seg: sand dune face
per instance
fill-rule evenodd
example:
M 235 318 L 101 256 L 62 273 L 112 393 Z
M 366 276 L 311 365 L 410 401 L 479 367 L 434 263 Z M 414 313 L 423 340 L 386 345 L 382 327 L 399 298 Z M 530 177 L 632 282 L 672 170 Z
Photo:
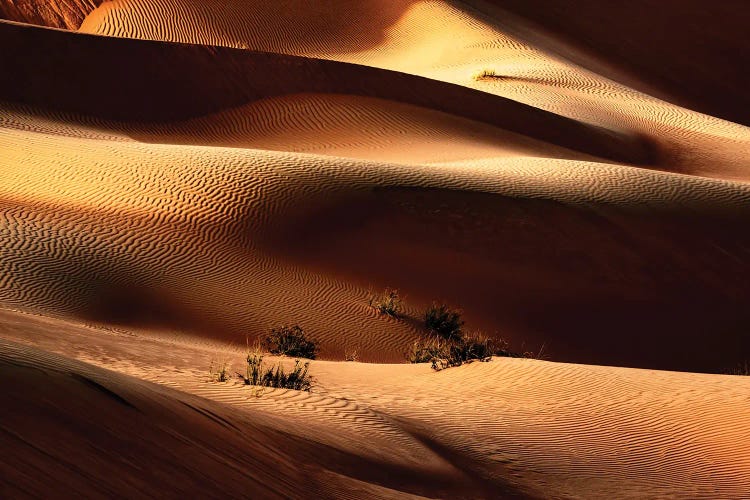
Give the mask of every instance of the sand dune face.
M 537 24 L 537 33 L 525 28 L 521 33 L 541 43 L 538 26 L 546 27 L 547 34 L 555 37 L 554 42 L 547 45 L 595 71 L 652 95 L 656 95 L 686 107 L 750 126 L 746 89 L 750 83 L 749 76 L 734 62 L 742 59 L 749 49 L 747 37 L 742 35 L 750 18 L 750 10 L 744 1 L 729 1 L 708 7 L 703 1 L 669 1 L 659 2 L 641 1 L 615 6 L 587 0 L 568 2 L 564 5 L 555 1 L 481 0 L 473 4 L 499 20 L 508 12 L 516 13 Z M 493 10 L 493 5 L 505 10 Z
M 13 0 L 8 0 L 0 3 L 0 18 L 12 21 L 66 29 L 78 29 L 85 18 L 102 3 L 102 0 L 67 0 L 63 1 Z
M 135 426 L 122 426 L 119 418 L 134 414 L 144 416 L 135 429 L 153 437 L 153 449 L 145 450 L 160 458 L 171 450 L 172 438 L 193 427 L 189 452 L 208 450 L 201 462 L 192 462 L 190 454 L 164 458 L 216 483 L 237 481 L 227 488 L 253 487 L 277 460 L 279 477 L 268 494 L 309 497 L 317 494 L 398 497 L 412 495 L 445 497 L 536 498 L 672 496 L 678 498 L 738 498 L 747 490 L 750 458 L 741 438 L 747 434 L 747 378 L 563 364 L 521 359 L 495 359 L 434 374 L 425 365 L 376 365 L 328 362 L 312 363 L 319 390 L 310 394 L 275 389 L 256 398 L 249 388 L 235 383 L 208 383 L 204 366 L 212 359 L 226 359 L 239 370 L 243 356 L 236 351 L 84 327 L 73 323 L 2 312 L 2 335 L 15 341 L 3 341 L 2 368 L 17 377 L 3 396 L 3 428 L 38 446 L 34 450 L 12 440 L 10 449 L 33 463 L 49 459 L 41 454 L 50 444 L 28 430 L 33 425 L 65 427 L 69 419 L 58 418 L 48 423 L 43 412 L 26 412 L 35 418 L 20 420 L 10 408 L 28 409 L 37 400 L 17 386 L 44 392 L 56 412 L 76 418 L 78 401 L 85 400 L 111 418 L 91 422 L 96 431 L 84 438 L 98 445 L 112 432 L 127 433 L 117 439 L 124 441 Z M 128 464 L 118 460 L 108 466 L 130 478 Z M 246 476 L 236 479 L 234 466 L 210 466 L 230 459 Z M 164 411 L 170 416 L 170 434 L 161 432 Z M 302 470 L 287 470 L 309 457 L 313 462 Z M 96 457 L 96 448 L 87 448 L 83 458 Z M 76 357 L 77 361 L 36 349 Z
M 734 20 L 702 27 L 688 23 L 699 11 L 693 1 L 661 32 L 614 8 L 583 1 L 574 12 L 545 2 L 479 1 L 301 2 L 120 0 L 105 2 L 0 2 L 0 115 L 0 443 L 16 460 L 0 460 L 0 496 L 46 495 L 65 484 L 78 495 L 270 497 L 485 498 L 741 498 L 750 488 L 746 378 L 637 369 L 723 372 L 750 359 L 749 312 L 750 131 L 741 111 L 741 83 L 715 55 L 716 47 L 742 48 Z M 467 328 L 509 340 L 513 351 L 541 351 L 557 362 L 499 358 L 435 373 L 426 365 L 405 365 L 404 351 L 425 332 L 422 314 L 434 299 L 461 307 Z M 321 344 L 321 360 L 313 361 L 314 392 L 255 390 L 240 383 L 245 346 L 281 324 L 299 324 Z M 401 318 L 379 315 L 368 303 L 369 293 L 395 286 L 406 300 Z M 222 384 L 208 379 L 208 366 L 226 361 L 233 379 Z M 713 35 L 705 45 L 677 54 L 676 41 Z M 653 10 L 657 21 L 667 16 L 668 1 Z M 360 361 L 391 364 L 343 363 L 352 350 Z
M 698 1 L 680 10 L 680 22 L 664 22 L 655 30 L 633 18 L 638 9 L 614 9 L 607 14 L 607 6 L 587 5 L 571 9 L 543 3 L 523 6 L 518 2 L 363 2 L 355 13 L 363 19 L 355 45 L 346 33 L 330 39 L 332 25 L 344 30 L 332 13 L 352 10 L 348 3 L 330 2 L 326 10 L 310 13 L 308 23 L 300 23 L 299 13 L 307 10 L 297 4 L 258 2 L 251 10 L 232 3 L 217 7 L 208 2 L 132 1 L 107 2 L 89 16 L 80 29 L 85 32 L 118 36 L 218 45 L 332 59 L 405 72 L 478 89 L 605 128 L 645 138 L 660 154 L 634 157 L 627 161 L 676 172 L 747 180 L 746 147 L 749 129 L 669 104 L 609 79 L 617 80 L 648 93 L 657 86 L 661 97 L 746 124 L 747 120 L 732 110 L 743 110 L 745 80 L 737 77 L 733 61 L 743 57 L 716 56 L 724 48 L 740 55 L 746 7 L 721 7 L 723 33 L 708 32 L 702 25 Z M 296 32 L 301 24 L 308 27 L 306 43 L 284 44 L 265 33 L 269 26 L 279 27 L 278 33 Z M 569 33 L 570 26 L 586 25 L 572 31 L 572 43 L 538 30 L 538 23 Z M 675 10 L 667 2 L 647 10 L 657 13 L 653 19 L 663 19 Z M 613 41 L 624 39 L 640 40 L 652 36 L 663 36 L 658 42 L 621 44 Z M 482 70 L 494 73 L 497 77 L 475 78 Z M 695 41 L 709 39 L 725 40 L 715 45 Z M 606 51 L 604 56 L 590 57 L 589 50 Z M 452 37 L 445 37 L 445 26 L 451 26 Z M 591 12 L 592 22 L 577 12 Z M 683 33 L 686 25 L 694 33 L 691 37 Z M 675 61 L 675 66 L 662 64 L 663 60 Z M 574 36 L 583 30 L 588 38 Z M 625 33 L 609 38 L 612 31 Z M 529 20 L 510 13 L 525 14 Z M 648 54 L 651 46 L 660 48 Z M 311 40 L 326 40 L 325 45 Z
M 4 24 L 0 33 L 3 44 L 13 49 L 13 55 L 6 62 L 9 70 L 0 85 L 5 100 L 115 120 L 164 121 L 192 118 L 268 97 L 304 92 L 319 92 L 360 95 L 396 101 L 429 108 L 497 126 L 560 146 L 623 161 L 647 163 L 655 156 L 649 145 L 638 137 L 592 126 L 512 101 L 437 81 L 365 67 L 326 61 L 271 54 L 207 47 L 177 45 L 96 37 Z M 53 76 L 50 80 L 39 79 L 40 74 Z M 138 79 L 127 78 L 133 73 L 141 75 Z M 265 74 L 258 78 L 259 67 Z
M 298 424 L 300 415 L 280 417 L 263 410 L 234 412 L 228 405 L 189 395 L 48 353 L 3 341 L 0 365 L 3 404 L 0 444 L 15 460 L 0 463 L 4 480 L 0 492 L 8 496 L 44 495 L 53 490 L 63 495 L 108 496 L 149 496 L 168 491 L 170 496 L 199 494 L 208 498 L 231 497 L 291 498 L 339 496 L 351 491 L 382 497 L 485 495 L 492 491 L 514 493 L 501 483 L 474 481 L 461 470 L 414 438 L 403 433 L 395 442 L 371 436 L 370 446 L 353 446 L 361 436 L 350 436 L 349 446 L 342 446 L 342 438 L 317 426 L 314 434 Z M 377 449 L 378 456 L 368 452 L 369 447 Z M 297 426 L 302 432 L 288 433 Z
M 618 193 L 602 183 L 606 165 L 563 161 L 555 171 L 547 163 L 537 184 L 519 184 L 521 176 L 532 179 L 534 170 L 518 172 L 511 159 L 504 169 L 457 166 L 420 167 L 362 163 L 336 158 L 231 149 L 159 145 L 35 134 L 6 129 L 3 184 L 5 201 L 4 300 L 13 304 L 129 324 L 184 328 L 239 343 L 279 323 L 300 322 L 322 339 L 332 357 L 342 356 L 345 342 L 358 345 L 365 359 L 396 361 L 418 331 L 412 322 L 391 322 L 375 317 L 366 305 L 367 287 L 397 285 L 409 296 L 414 317 L 435 296 L 463 305 L 479 327 L 515 331 L 516 338 L 537 346 L 547 342 L 551 352 L 566 359 L 705 370 L 733 364 L 746 350 L 740 326 L 746 320 L 739 305 L 747 296 L 746 268 L 737 260 L 746 246 L 741 215 L 749 195 L 744 186 L 630 169 L 619 171 L 631 186 Z M 647 355 L 636 341 L 624 347 L 599 334 L 604 329 L 644 339 L 659 333 Z M 697 356 L 707 344 L 681 341 L 700 338 L 709 326 L 720 330 L 711 354 Z M 549 331 L 565 331 L 566 343 L 550 340 Z M 541 309 L 548 310 L 543 323 L 527 320 Z M 645 222 L 638 206 L 649 206 L 651 222 Z M 590 204 L 597 208 L 575 208 L 560 202 Z M 681 210 L 706 212 L 700 217 L 680 214 Z M 607 320 L 612 314 L 621 318 L 613 328 Z M 560 201 L 523 199 L 543 195 Z M 587 310 L 587 322 L 580 321 L 580 310 Z

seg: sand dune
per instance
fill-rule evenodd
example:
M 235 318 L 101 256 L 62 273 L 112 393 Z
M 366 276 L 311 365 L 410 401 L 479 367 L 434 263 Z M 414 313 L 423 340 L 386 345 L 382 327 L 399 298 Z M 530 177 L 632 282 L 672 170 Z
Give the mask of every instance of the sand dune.
M 0 87 L 3 100 L 113 120 L 164 121 L 193 118 L 268 97 L 305 92 L 321 92 L 381 98 L 419 106 L 490 124 L 519 134 L 592 155 L 638 163 L 648 163 L 654 154 L 647 143 L 636 136 L 596 127 L 502 98 L 437 81 L 367 67 L 313 59 L 202 46 L 191 46 L 80 35 L 7 23 L 0 25 L 0 42 L 12 49 Z M 40 75 L 55 75 L 47 81 Z M 258 77 L 259 68 L 263 69 L 263 78 Z
M 399 361 L 409 340 L 420 333 L 412 322 L 378 319 L 366 305 L 367 287 L 399 286 L 409 298 L 411 315 L 436 297 L 462 304 L 477 328 L 506 331 L 517 343 L 547 347 L 559 359 L 611 362 L 653 367 L 710 370 L 736 363 L 748 351 L 740 325 L 746 320 L 739 304 L 748 297 L 744 216 L 750 194 L 744 185 L 593 163 L 545 160 L 535 174 L 530 160 L 492 160 L 488 166 L 440 165 L 421 167 L 247 150 L 96 140 L 7 129 L 3 132 L 4 266 L 3 300 L 8 303 L 98 319 L 173 329 L 188 328 L 208 336 L 241 343 L 277 324 L 301 322 L 323 341 L 329 357 L 340 359 L 347 344 L 357 344 L 365 359 Z M 645 354 L 638 340 L 628 346 L 615 345 L 600 333 L 604 328 L 644 340 L 658 334 Z M 704 354 L 706 343 L 674 341 L 701 338 L 708 327 L 722 333 L 708 340 L 714 351 Z M 541 309 L 548 310 L 543 322 L 527 321 Z M 549 331 L 565 332 L 566 342 L 555 342 Z M 580 310 L 588 310 L 586 323 L 580 320 Z M 649 208 L 649 221 L 642 220 L 645 207 Z M 615 326 L 608 319 L 613 315 L 621 318 Z
M 744 33 L 750 18 L 750 9 L 745 1 L 732 0 L 709 6 L 699 0 L 654 2 L 641 0 L 627 4 L 611 5 L 589 0 L 577 0 L 563 4 L 547 0 L 474 0 L 472 4 L 509 28 L 516 28 L 520 37 L 539 44 L 595 71 L 644 92 L 699 111 L 750 126 L 746 88 L 750 85 L 750 77 L 735 63 L 744 58 L 750 46 Z M 507 14 L 514 13 L 526 19 L 526 23 Z
M 0 3 L 0 19 L 66 29 L 78 29 L 83 21 L 97 6 L 101 4 L 103 0 L 69 0 L 61 1 L 15 0 L 9 0 Z
M 340 60 L 416 74 L 488 92 L 609 129 L 638 135 L 659 146 L 659 155 L 627 160 L 681 173 L 747 180 L 749 168 L 745 152 L 750 135 L 747 128 L 690 111 L 634 90 L 610 79 L 684 104 L 747 124 L 734 110 L 743 110 L 744 87 L 732 61 L 742 58 L 716 54 L 727 46 L 740 55 L 746 7 L 720 8 L 722 33 L 708 32 L 696 1 L 685 8 L 673 8 L 669 2 L 652 7 L 653 21 L 639 22 L 631 16 L 641 10 L 615 7 L 605 21 L 609 7 L 585 1 L 580 8 L 567 9 L 557 5 L 478 1 L 466 2 L 360 2 L 354 12 L 348 2 L 328 2 L 325 8 L 312 9 L 305 4 L 257 2 L 248 10 L 245 2 L 177 2 L 169 0 L 126 0 L 105 3 L 88 17 L 81 27 L 84 32 L 136 38 L 210 44 Z M 538 24 L 551 25 L 574 37 L 572 44 L 539 30 Z M 656 30 L 648 24 L 679 10 L 680 22 L 660 24 Z M 660 35 L 660 42 L 621 44 L 615 40 L 639 39 Z M 579 47 L 584 43 L 586 50 L 605 51 L 607 57 L 592 58 Z M 355 17 L 356 23 L 341 25 L 340 11 Z M 297 33 L 300 26 L 307 26 L 295 43 L 287 33 Z M 347 26 L 358 26 L 358 36 L 352 40 Z M 528 19 L 498 9 L 498 5 L 526 15 Z M 490 71 L 498 77 L 475 78 L 481 71 Z M 635 30 L 639 36 L 629 33 L 609 37 L 625 30 Z M 582 9 L 590 13 L 591 18 L 577 15 Z M 451 26 L 451 37 L 445 36 L 445 26 Z M 684 33 L 684 25 L 693 31 L 691 37 Z M 610 63 L 616 60 L 622 62 L 617 70 Z M 587 35 L 574 39 L 583 29 Z M 659 49 L 647 55 L 653 45 Z M 666 58 L 675 64 L 661 64 Z M 276 35 L 267 33 L 272 25 Z
M 0 497 L 47 496 L 52 492 L 83 495 L 326 498 L 741 498 L 749 489 L 747 378 L 656 370 L 723 373 L 749 358 L 750 132 L 743 114 L 742 81 L 715 52 L 741 50 L 740 16 L 691 25 L 702 10 L 691 0 L 682 11 L 666 2 L 638 23 L 631 12 L 582 0 L 573 11 L 539 1 L 299 1 L 89 0 L 0 3 L 0 156 L 0 445 Z M 266 390 L 208 380 L 208 366 L 225 361 L 241 372 L 247 345 L 281 324 L 299 324 L 321 344 L 321 359 L 313 362 L 314 391 Z M 426 365 L 404 364 L 404 350 L 424 333 L 423 311 L 436 298 L 461 307 L 467 330 L 506 338 L 514 351 L 541 351 L 556 362 L 501 357 L 435 373 Z M 368 293 L 396 286 L 406 301 L 400 318 L 379 315 L 367 304 Z M 360 361 L 386 364 L 343 363 L 353 349 Z
M 117 397 L 136 407 L 144 417 L 135 429 L 153 434 L 155 451 L 171 450 L 170 436 L 159 433 L 161 411 L 169 411 L 172 434 L 195 427 L 190 441 L 211 451 L 202 464 L 190 464 L 187 456 L 170 459 L 170 464 L 183 464 L 217 482 L 230 481 L 244 460 L 254 464 L 232 488 L 264 479 L 266 468 L 279 461 L 274 494 L 313 497 L 319 487 L 327 494 L 373 495 L 387 497 L 404 495 L 523 498 L 617 497 L 738 498 L 747 490 L 750 459 L 742 438 L 750 431 L 747 415 L 747 378 L 574 365 L 519 359 L 495 359 L 433 374 L 426 365 L 373 365 L 354 363 L 313 362 L 318 387 L 314 393 L 270 389 L 259 398 L 241 384 L 208 382 L 206 370 L 211 359 L 225 359 L 241 370 L 242 354 L 237 351 L 170 342 L 3 311 L 2 335 L 36 348 L 3 342 L 2 366 L 18 379 L 2 396 L 29 407 L 36 401 L 17 385 L 46 391 L 56 410 L 76 419 L 82 408 L 70 400 L 88 398 L 109 417 L 106 432 L 126 431 L 117 420 L 132 413 Z M 38 460 L 51 444 L 27 431 L 30 425 L 61 426 L 62 418 L 49 422 L 42 412 L 27 412 L 46 420 L 3 419 L 3 426 L 39 446 L 34 452 L 11 443 L 30 460 Z M 309 479 L 301 481 L 310 490 L 300 491 L 298 460 L 311 456 L 315 465 L 304 468 Z M 209 459 L 234 458 L 232 467 L 213 467 Z M 118 472 L 128 478 L 139 474 L 118 461 Z M 124 376 L 71 360 L 69 356 L 128 375 Z M 147 384 L 136 379 L 150 380 L 173 390 Z M 37 348 L 50 349 L 67 357 L 49 354 Z M 79 374 L 62 379 L 62 372 Z M 216 447 L 217 437 L 227 448 Z
M 300 426 L 300 414 L 264 409 L 237 411 L 227 405 L 152 384 L 38 350 L 3 341 L 0 363 L 2 401 L 0 438 L 4 451 L 15 459 L 0 462 L 3 479 L 0 489 L 4 496 L 45 495 L 52 491 L 65 496 L 76 494 L 92 497 L 167 495 L 174 498 L 186 494 L 212 498 L 241 497 L 281 498 L 326 497 L 353 494 L 383 497 L 482 495 L 507 488 L 501 482 L 473 481 L 465 472 L 406 432 L 383 433 L 384 422 L 373 422 L 381 427 L 380 436 L 370 433 L 364 446 L 364 429 L 326 428 L 319 425 Z

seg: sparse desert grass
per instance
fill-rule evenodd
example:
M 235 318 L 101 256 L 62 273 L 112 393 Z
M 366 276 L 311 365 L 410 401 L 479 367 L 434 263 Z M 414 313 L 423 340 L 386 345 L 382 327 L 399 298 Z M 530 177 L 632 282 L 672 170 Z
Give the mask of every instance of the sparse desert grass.
M 381 295 L 370 294 L 368 300 L 368 304 L 376 309 L 381 314 L 385 314 L 394 317 L 399 317 L 401 310 L 402 300 L 397 289 L 385 289 Z
M 484 69 L 478 72 L 473 75 L 474 80 L 479 80 L 487 78 L 501 78 L 501 77 L 495 70 L 491 69 Z
M 229 377 L 228 363 L 225 361 L 217 363 L 213 359 L 210 364 L 209 370 L 209 374 L 210 380 L 218 382 L 224 382 L 228 381 Z
M 358 359 L 358 350 L 356 349 L 346 349 L 345 352 L 345 361 L 350 362 L 356 362 Z
M 261 346 L 271 354 L 285 355 L 287 356 L 311 359 L 315 359 L 319 351 L 319 347 L 316 341 L 307 338 L 303 329 L 296 325 L 291 327 L 284 326 L 272 329 L 269 335 L 262 341 Z
M 313 379 L 308 373 L 310 362 L 308 361 L 302 363 L 300 359 L 296 359 L 294 367 L 290 372 L 286 372 L 281 363 L 271 366 L 266 366 L 263 361 L 264 356 L 259 351 L 248 353 L 246 373 L 242 378 L 246 385 L 265 387 L 290 389 L 310 392 L 312 387 Z
M 509 351 L 507 342 L 501 339 L 493 339 L 480 333 L 475 333 L 468 335 L 463 335 L 458 338 L 446 339 L 438 335 L 434 335 L 424 338 L 415 341 L 407 353 L 407 360 L 411 363 L 431 363 L 432 368 L 437 371 L 475 361 L 485 362 L 490 360 L 492 356 L 518 357 Z
M 447 340 L 460 340 L 462 337 L 462 329 L 464 322 L 461 318 L 461 312 L 450 308 L 444 304 L 433 303 L 427 310 L 424 317 L 424 324 L 428 331 Z

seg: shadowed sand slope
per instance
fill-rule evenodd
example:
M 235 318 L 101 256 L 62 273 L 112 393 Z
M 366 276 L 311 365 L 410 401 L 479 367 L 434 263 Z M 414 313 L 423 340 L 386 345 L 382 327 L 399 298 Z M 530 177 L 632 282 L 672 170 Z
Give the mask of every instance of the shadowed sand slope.
M 302 498 L 340 496 L 346 494 L 383 497 L 487 496 L 491 492 L 516 496 L 502 481 L 489 481 L 474 473 L 459 469 L 404 431 L 394 443 L 379 442 L 374 453 L 376 435 L 368 446 L 343 445 L 335 425 L 327 429 L 319 425 L 300 426 L 300 414 L 236 408 L 155 385 L 67 358 L 0 340 L 0 441 L 3 451 L 14 460 L 0 460 L 0 493 L 7 497 L 60 495 L 110 498 L 115 497 L 198 495 L 205 498 Z
M 192 118 L 268 97 L 304 92 L 350 94 L 392 100 L 423 107 L 490 124 L 516 133 L 592 155 L 636 163 L 649 163 L 655 153 L 639 137 L 589 125 L 509 100 L 458 86 L 405 74 L 342 63 L 266 53 L 258 53 L 218 47 L 192 46 L 91 36 L 5 23 L 0 25 L 0 43 L 9 48 L 2 61 L 6 70 L 0 78 L 0 96 L 5 100 L 58 110 L 118 120 L 163 121 Z
M 626 9 L 592 1 L 304 0 L 76 0 L 0 0 L 0 166 L 0 497 L 411 498 L 622 498 L 737 499 L 750 492 L 750 378 L 657 370 L 724 372 L 750 362 L 750 128 L 746 127 L 746 77 L 738 73 L 746 40 L 737 34 L 747 8 L 729 20 L 729 1 L 698 26 L 702 4 L 637 0 Z M 427 364 L 405 364 L 404 353 L 425 334 L 424 311 L 436 299 L 461 308 L 465 331 L 508 339 L 512 351 L 542 353 L 557 362 L 498 357 L 436 372 Z M 311 369 L 313 392 L 247 387 L 236 374 L 245 372 L 247 349 L 276 326 L 297 324 L 321 345 Z M 399 315 L 379 315 L 367 298 L 387 287 L 398 289 L 404 301 Z M 208 367 L 227 366 L 230 380 L 218 383 Z M 265 361 L 290 367 L 294 360 L 266 355 Z M 718 46 L 736 59 L 721 61 Z
M 750 102 L 747 91 L 750 86 L 750 76 L 742 63 L 750 49 L 750 40 L 746 34 L 750 18 L 750 5 L 742 0 L 730 0 L 712 4 L 701 0 L 641 0 L 621 4 L 591 0 L 570 0 L 563 2 L 552 0 L 480 0 L 472 3 L 478 8 L 492 14 L 501 22 L 507 13 L 486 6 L 496 6 L 521 16 L 530 23 L 526 26 L 518 19 L 512 21 L 521 36 L 559 53 L 601 74 L 622 82 L 632 87 L 699 111 L 750 126 Z M 554 38 L 544 39 L 545 31 Z
M 144 476 L 125 461 L 134 451 L 110 457 L 102 446 L 116 447 L 135 432 L 153 439 L 139 442 L 138 455 L 154 460 L 154 470 L 178 467 L 175 477 L 165 476 L 165 484 L 176 489 L 203 479 L 222 483 L 224 495 L 243 489 L 292 496 L 341 495 L 389 497 L 423 496 L 482 498 L 538 497 L 543 498 L 741 498 L 750 486 L 750 459 L 744 438 L 750 431 L 747 417 L 749 380 L 745 377 L 662 372 L 502 358 L 435 373 L 424 365 L 375 365 L 318 361 L 311 363 L 317 386 L 312 393 L 271 389 L 260 395 L 237 382 L 209 382 L 206 373 L 211 360 L 227 360 L 231 369 L 242 370 L 243 355 L 234 349 L 202 347 L 191 342 L 174 343 L 126 332 L 88 328 L 75 323 L 0 311 L 0 336 L 23 344 L 1 341 L 2 399 L 2 439 L 17 435 L 3 448 L 35 465 L 52 465 L 50 457 L 74 456 L 76 466 L 100 457 L 108 458 L 90 467 L 107 467 L 128 491 Z M 82 490 L 101 484 L 75 470 L 52 469 L 50 479 L 72 477 Z M 49 442 L 53 431 L 65 432 L 71 439 Z M 166 389 L 136 380 L 132 376 L 175 388 Z M 255 489 L 272 469 L 275 478 Z M 36 485 L 21 477 L 10 484 Z M 182 484 L 174 480 L 192 472 Z M 75 422 L 85 422 L 84 435 Z
M 686 9 L 674 7 L 674 2 L 647 2 L 639 9 L 588 2 L 573 3 L 543 2 L 528 3 L 506 2 L 509 9 L 528 14 L 528 19 L 508 12 L 487 1 L 458 2 L 438 1 L 369 1 L 356 3 L 335 0 L 314 5 L 307 2 L 211 2 L 159 0 L 123 0 L 104 4 L 87 18 L 81 29 L 87 32 L 116 36 L 219 45 L 333 59 L 400 71 L 477 89 L 598 126 L 646 138 L 660 153 L 639 158 L 653 167 L 677 172 L 748 180 L 747 150 L 750 134 L 746 127 L 709 117 L 647 95 L 650 91 L 661 97 L 693 95 L 672 100 L 705 112 L 716 110 L 719 116 L 732 118 L 743 109 L 744 95 L 741 61 L 745 7 L 734 9 L 722 4 L 717 21 L 699 23 L 701 9 L 692 0 Z M 570 30 L 576 40 L 608 54 L 593 56 L 539 28 L 537 22 L 550 21 L 563 31 Z M 622 62 L 632 62 L 635 67 L 626 77 Z M 672 78 L 657 87 L 644 83 Z M 657 13 L 641 22 L 643 11 Z M 306 38 L 294 38 L 302 25 Z M 350 26 L 357 26 L 357 37 L 350 36 Z M 720 48 L 737 55 L 716 54 Z M 673 90 L 665 94 L 665 84 Z M 644 39 L 659 38 L 643 44 Z M 738 17 L 730 19 L 736 9 Z
M 549 352 L 561 359 L 701 370 L 722 370 L 750 353 L 744 335 L 748 321 L 741 305 L 748 297 L 747 237 L 744 226 L 749 195 L 746 185 L 589 162 L 515 157 L 426 166 L 363 162 L 329 157 L 240 149 L 148 144 L 74 136 L 5 128 L 0 136 L 3 211 L 1 300 L 12 304 L 124 324 L 189 330 L 207 337 L 240 343 L 282 323 L 301 323 L 323 341 L 327 358 L 339 358 L 347 347 L 359 346 L 364 359 L 397 361 L 410 340 L 421 333 L 419 310 L 438 297 L 464 306 L 473 326 L 500 332 L 534 349 L 547 341 Z M 408 297 L 407 320 L 395 321 L 376 316 L 366 304 L 367 287 L 398 286 Z M 624 344 L 611 341 L 615 337 L 638 339 Z

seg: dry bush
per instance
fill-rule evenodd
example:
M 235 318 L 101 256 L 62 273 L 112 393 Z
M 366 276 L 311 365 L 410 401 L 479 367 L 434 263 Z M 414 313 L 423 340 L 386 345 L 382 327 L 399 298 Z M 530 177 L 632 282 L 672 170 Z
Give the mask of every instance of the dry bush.
M 475 361 L 485 362 L 490 361 L 493 356 L 518 357 L 509 351 L 507 342 L 501 339 L 493 339 L 480 333 L 475 333 L 470 335 L 463 335 L 458 338 L 446 339 L 440 336 L 435 335 L 417 340 L 413 343 L 406 356 L 409 363 L 431 363 L 432 368 L 437 371 L 452 367 L 458 366 Z
M 385 314 L 394 317 L 400 317 L 402 300 L 397 289 L 385 289 L 383 293 L 379 297 L 371 293 L 368 299 L 368 304 L 376 309 L 381 314 Z
M 427 330 L 447 340 L 460 340 L 462 337 L 462 329 L 464 322 L 461 318 L 461 311 L 449 308 L 446 304 L 433 303 L 425 312 L 424 323 Z
M 273 366 L 266 366 L 263 361 L 263 354 L 257 351 L 247 355 L 247 363 L 246 374 L 242 377 L 246 385 L 276 388 L 281 388 L 304 391 L 310 391 L 312 387 L 313 381 L 312 377 L 308 374 L 310 362 L 309 361 L 302 363 L 300 359 L 296 359 L 292 371 L 286 372 L 280 362 Z
M 319 351 L 319 347 L 316 341 L 307 338 L 303 329 L 296 325 L 292 327 L 283 326 L 279 328 L 272 329 L 270 333 L 261 343 L 263 348 L 272 354 L 311 359 L 315 359 Z

